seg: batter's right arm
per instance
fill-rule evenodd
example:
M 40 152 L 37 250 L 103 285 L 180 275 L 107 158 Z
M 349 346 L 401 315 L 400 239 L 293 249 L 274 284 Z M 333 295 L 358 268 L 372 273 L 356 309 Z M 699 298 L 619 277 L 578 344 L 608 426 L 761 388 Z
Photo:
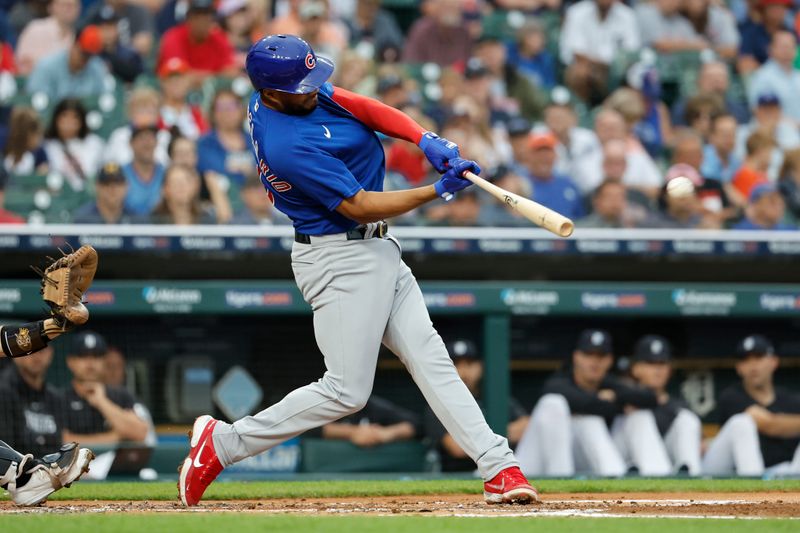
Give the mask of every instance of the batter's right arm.
M 478 165 L 472 161 L 457 158 L 451 159 L 449 163 L 451 168 L 433 185 L 401 191 L 378 192 L 361 190 L 353 196 L 343 200 L 336 210 L 341 214 L 350 219 L 360 223 L 368 223 L 398 216 L 406 213 L 440 196 L 446 200 L 451 199 L 456 192 L 469 186 L 472 182 L 460 177 L 463 172 L 467 170 L 480 172 Z

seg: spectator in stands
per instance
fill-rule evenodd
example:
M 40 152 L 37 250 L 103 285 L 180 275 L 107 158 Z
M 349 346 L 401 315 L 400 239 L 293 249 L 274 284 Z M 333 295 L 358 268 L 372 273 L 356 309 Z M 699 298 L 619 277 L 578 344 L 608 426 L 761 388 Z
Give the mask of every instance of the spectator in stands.
M 332 81 L 335 86 L 343 88 L 352 92 L 371 96 L 376 94 L 376 79 L 373 73 L 373 69 L 374 65 L 372 60 L 363 56 L 355 49 L 348 49 L 343 51 L 338 63 L 334 72 Z
M 800 73 L 794 67 L 794 62 L 797 55 L 797 41 L 793 32 L 781 30 L 773 33 L 769 53 L 769 59 L 752 74 L 748 83 L 748 94 L 751 107 L 756 107 L 759 95 L 769 92 L 774 93 L 782 103 L 783 113 L 797 124 L 800 124 L 800 102 L 797 102 L 797 96 L 800 91 Z
M 622 54 L 637 51 L 641 45 L 637 23 L 634 11 L 619 0 L 582 0 L 567 8 L 560 38 L 560 58 L 567 67 L 565 78 L 567 84 L 583 101 L 592 106 L 599 104 L 606 97 L 609 68 L 616 57 Z
M 679 0 L 656 0 L 652 2 L 641 2 L 636 5 L 635 10 L 639 30 L 643 44 L 653 48 L 661 54 L 666 55 L 674 52 L 699 51 L 708 48 L 710 43 L 704 36 L 697 33 L 690 22 L 682 13 L 683 2 Z
M 132 160 L 131 139 L 133 129 L 143 126 L 150 126 L 159 124 L 168 125 L 161 118 L 161 95 L 153 88 L 143 86 L 133 89 L 128 97 L 127 110 L 127 117 L 129 123 L 114 130 L 109 137 L 107 145 L 107 150 L 104 156 L 105 161 L 115 162 L 121 166 L 128 164 Z M 170 132 L 165 128 L 158 128 L 155 156 L 159 163 L 164 164 L 168 163 L 167 148 L 171 138 Z M 169 93 L 165 88 L 164 93 Z
M 45 134 L 45 148 L 51 171 L 60 174 L 74 191 L 80 191 L 90 186 L 101 164 L 104 148 L 104 142 L 99 136 L 90 132 L 86 120 L 86 111 L 80 100 L 68 98 L 59 102 L 54 109 L 50 124 Z
M 752 190 L 756 185 L 769 182 L 767 173 L 774 147 L 774 141 L 768 133 L 763 131 L 755 131 L 747 140 L 746 148 L 747 150 L 745 159 L 739 169 L 734 175 L 731 182 L 732 187 L 741 198 L 748 198 Z
M 321 429 L 323 438 L 331 440 L 346 440 L 357 446 L 367 448 L 389 443 L 413 439 L 421 433 L 421 421 L 418 415 L 400 406 L 373 394 L 368 400 L 364 408 L 356 413 L 345 417 L 335 422 L 324 425 Z
M 627 189 L 621 181 L 607 180 L 600 183 L 592 193 L 591 198 L 592 213 L 576 221 L 576 226 L 584 228 L 627 228 L 636 227 L 639 221 L 632 217 L 637 212 L 630 209 L 627 202 Z
M 249 173 L 245 182 L 241 187 L 239 192 L 242 205 L 242 209 L 235 213 L 229 223 L 237 225 L 286 225 L 291 224 L 291 220 L 273 206 L 271 192 L 267 192 L 257 173 Z
M 544 125 L 559 141 L 556 150 L 557 158 L 555 167 L 557 172 L 570 176 L 583 195 L 589 194 L 602 180 L 599 170 L 599 161 L 601 157 L 602 147 L 596 134 L 590 129 L 579 127 L 577 118 L 570 95 L 566 89 L 561 86 L 551 91 L 551 99 L 544 112 Z
M 512 117 L 506 125 L 507 134 L 512 153 L 512 158 L 510 165 L 513 169 L 515 173 L 525 175 L 527 174 L 526 166 L 528 157 L 530 153 L 529 144 L 529 139 L 532 132 L 532 123 L 523 117 Z
M 770 341 L 764 336 L 755 334 L 745 337 L 739 344 L 736 351 L 738 358 L 735 369 L 742 382 L 730 386 L 722 392 L 717 403 L 717 419 L 722 426 L 718 434 L 711 442 L 703 459 L 702 467 L 704 475 L 723 476 L 739 475 L 760 477 L 766 473 L 774 475 L 800 475 L 800 396 L 795 392 L 774 385 L 774 376 L 780 362 Z
M 210 200 L 219 223 L 224 223 L 230 220 L 233 214 L 227 189 L 223 189 L 224 185 L 217 175 L 213 173 L 208 173 L 201 177 L 201 200 Z M 169 164 L 186 167 L 197 171 L 198 159 L 196 141 L 180 136 L 173 136 L 168 146 Z
M 160 110 L 160 119 L 165 129 L 177 128 L 181 135 L 194 140 L 208 130 L 207 122 L 200 107 L 189 103 L 187 99 L 191 84 L 189 72 L 189 66 L 181 57 L 173 57 L 162 64 L 158 72 L 163 100 Z
M 534 133 L 530 136 L 529 145 L 531 152 L 528 157 L 527 166 L 533 189 L 533 199 L 539 203 L 573 219 L 579 219 L 584 213 L 579 190 L 569 177 L 556 174 L 554 168 L 556 156 L 555 148 L 558 142 L 554 135 L 547 133 Z
M 789 212 L 795 224 L 800 223 L 800 149 L 787 151 L 784 155 L 784 162 L 780 174 L 780 178 L 777 184 L 787 206 Z
M 204 207 L 200 199 L 200 177 L 194 169 L 175 165 L 171 165 L 165 172 L 162 186 L 161 199 L 151 213 L 150 222 L 156 224 L 190 225 L 201 224 L 215 224 L 217 221 L 213 210 Z
M 672 132 L 670 123 L 666 109 L 660 101 L 651 104 L 653 98 L 647 99 L 636 89 L 629 87 L 621 87 L 614 91 L 604 102 L 604 106 L 616 110 L 624 117 L 629 134 L 647 153 L 652 158 L 658 157 L 664 145 L 670 145 Z M 648 89 L 649 93 L 660 92 L 660 89 Z M 637 74 L 629 75 L 629 79 L 636 78 Z
M 115 163 L 109 162 L 102 167 L 96 178 L 95 199 L 78 208 L 73 215 L 73 222 L 77 224 L 128 224 L 134 222 L 134 215 L 125 206 L 125 200 L 128 190 L 127 182 L 120 167 Z
M 758 96 L 752 119 L 750 123 L 739 127 L 737 131 L 737 144 L 736 153 L 743 158 L 746 150 L 746 142 L 750 135 L 758 130 L 764 131 L 772 138 L 774 145 L 767 172 L 769 179 L 776 180 L 782 163 L 782 152 L 788 150 L 800 147 L 800 133 L 796 124 L 783 114 L 781 101 L 774 93 L 768 92 Z
M 198 161 L 197 147 L 195 142 L 191 139 L 180 135 L 177 135 L 172 137 L 168 146 L 168 151 L 169 163 L 172 165 L 178 165 L 188 167 L 196 170 Z
M 689 99 L 686 103 L 684 114 L 684 122 L 688 128 L 698 133 L 704 141 L 708 141 L 711 131 L 712 122 L 714 118 L 725 113 L 724 103 L 718 94 L 710 93 L 698 93 Z
M 763 183 L 753 187 L 749 197 L 749 203 L 745 211 L 746 215 L 745 219 L 734 225 L 731 229 L 746 230 L 796 230 L 797 228 L 784 222 L 785 212 L 785 203 L 776 185 L 769 183 Z
M 344 30 L 332 34 L 326 31 L 330 24 L 330 16 L 327 0 L 304 0 L 299 9 L 299 15 L 301 23 L 300 37 L 307 41 L 315 52 L 336 62 L 342 52 L 347 46 L 347 41 Z
M 211 121 L 211 131 L 198 139 L 198 150 L 199 156 L 198 169 L 203 177 L 210 172 L 224 177 L 231 182 L 240 185 L 244 183 L 247 172 L 252 168 L 253 160 L 250 151 L 250 141 L 244 129 L 245 108 L 239 96 L 229 89 L 221 89 L 213 96 L 210 113 Z
M 8 365 L 0 375 L 0 439 L 39 457 L 58 449 L 64 441 L 62 434 L 64 427 L 64 400 L 62 392 L 46 383 L 46 376 L 53 359 L 53 348 L 48 346 L 31 355 L 12 359 L 13 364 Z
M 423 16 L 415 21 L 409 30 L 408 36 L 403 51 L 403 61 L 413 63 L 433 62 L 442 66 L 451 66 L 462 67 L 470 56 L 472 49 L 472 37 L 462 28 L 463 14 L 463 8 L 461 0 L 423 0 L 421 7 Z
M 478 222 L 479 226 L 524 227 L 530 227 L 530 221 L 504 203 L 490 196 L 482 205 Z M 525 198 L 529 198 L 533 195 L 530 181 L 523 175 L 507 167 L 499 167 L 491 178 L 491 182 L 501 188 Z M 526 132 L 526 138 L 530 134 Z
M 634 120 L 638 114 L 638 118 L 631 126 L 634 134 L 653 158 L 657 158 L 664 148 L 671 146 L 673 133 L 669 111 L 661 96 L 661 82 L 656 68 L 640 62 L 628 69 L 626 80 L 629 87 L 616 90 L 606 101 L 605 105 L 615 108 L 621 112 L 628 120 L 629 109 L 633 110 L 630 120 Z
M 104 6 L 92 19 L 100 30 L 103 46 L 100 57 L 105 60 L 111 73 L 123 81 L 129 83 L 134 81 L 143 71 L 143 61 L 137 50 L 121 42 L 119 29 L 121 25 L 118 13 L 111 6 Z
M 236 58 L 236 63 L 240 68 L 244 66 L 247 53 L 252 45 L 251 33 L 256 19 L 253 17 L 248 0 L 223 0 L 218 3 L 217 12 L 220 19 L 220 25 L 234 50 Z
M 321 18 L 317 25 L 316 39 L 322 44 L 321 50 L 343 50 L 347 44 L 346 28 L 331 16 L 328 3 L 321 0 L 293 0 L 288 2 L 288 11 L 283 15 L 277 17 L 268 24 L 265 29 L 257 27 L 254 32 L 258 39 L 269 34 L 286 34 L 303 35 L 305 23 L 310 19 L 317 16 Z M 319 55 L 326 56 L 326 52 Z M 312 45 L 315 51 L 318 48 Z
M 736 117 L 737 122 L 741 124 L 747 123 L 750 119 L 750 111 L 745 102 L 734 98 L 729 94 L 730 84 L 730 77 L 727 64 L 719 61 L 704 62 L 700 68 L 697 79 L 696 94 L 714 94 L 724 101 L 724 105 L 728 113 Z M 686 125 L 686 109 L 689 98 L 685 97 L 673 104 L 672 117 L 674 125 Z
M 637 384 L 653 392 L 659 400 L 659 405 L 651 409 L 661 438 L 651 442 L 651 446 L 658 449 L 658 455 L 668 455 L 672 468 L 672 473 L 687 473 L 693 477 L 701 474 L 701 440 L 702 424 L 700 418 L 690 410 L 684 401 L 669 394 L 667 387 L 672 374 L 672 358 L 671 347 L 666 338 L 658 335 L 646 335 L 638 340 L 634 350 L 630 374 Z
M 122 171 L 128 183 L 128 192 L 125 198 L 125 205 L 128 211 L 138 216 L 149 215 L 161 199 L 161 192 L 164 179 L 165 168 L 155 157 L 158 127 L 154 124 L 132 125 L 130 141 L 130 148 L 133 154 L 131 162 L 122 166 Z
M 619 140 L 625 142 L 626 152 L 626 166 L 625 175 L 623 180 L 627 187 L 640 191 L 650 198 L 656 198 L 663 183 L 663 177 L 660 170 L 641 144 L 630 132 L 630 126 L 621 113 L 609 107 L 603 107 L 596 113 L 594 130 L 602 145 L 611 140 Z
M 605 181 L 612 181 L 620 183 L 625 187 L 628 209 L 635 212 L 629 218 L 642 222 L 648 215 L 653 203 L 651 199 L 640 190 L 628 187 L 625 183 L 625 177 L 627 170 L 626 142 L 617 139 L 613 139 L 606 142 L 602 147 L 602 171 L 598 174 L 601 178 L 601 183 Z
M 156 32 L 160 37 L 170 29 L 185 21 L 190 0 L 163 0 L 162 4 L 157 10 L 155 17 Z
M 722 114 L 711 119 L 709 142 L 704 146 L 702 162 L 699 170 L 701 175 L 709 179 L 713 179 L 721 183 L 729 199 L 736 205 L 741 205 L 741 196 L 734 191 L 732 185 L 733 177 L 740 169 L 742 162 L 734 152 L 736 137 L 737 124 L 734 115 Z
M 741 41 L 737 63 L 737 69 L 741 75 L 747 76 L 768 60 L 770 44 L 772 37 L 776 32 L 786 29 L 787 11 L 793 7 L 793 0 L 757 0 L 755 9 L 748 14 L 748 18 L 739 27 Z
M 69 49 L 75 39 L 76 22 L 80 14 L 80 0 L 50 0 L 48 7 L 49 17 L 31 20 L 25 27 L 19 37 L 16 47 L 16 58 L 19 75 L 27 75 L 31 73 L 36 65 L 44 58 L 55 53 Z
M 392 12 L 382 8 L 380 0 L 358 0 L 354 17 L 345 19 L 350 35 L 349 43 L 351 48 L 356 48 L 360 46 L 369 45 L 373 51 L 371 55 L 376 61 L 392 63 L 399 61 L 403 45 L 403 34 Z
M 120 46 L 134 50 L 139 57 L 149 57 L 153 49 L 155 33 L 155 23 L 153 15 L 148 9 L 131 0 L 95 0 L 93 4 L 85 10 L 84 20 L 97 24 L 104 18 L 108 18 L 110 13 L 114 13 L 117 20 L 118 37 Z
M 65 441 L 75 440 L 87 445 L 98 444 L 112 444 L 124 441 L 144 442 L 150 429 L 148 424 L 136 411 L 137 400 L 125 389 L 106 385 L 102 382 L 105 372 L 104 359 L 107 349 L 105 339 L 95 332 L 83 330 L 74 336 L 73 344 L 65 360 L 73 378 L 65 396 L 65 403 L 67 407 Z
M 670 474 L 669 459 L 652 452 L 650 445 L 658 436 L 657 424 L 650 410 L 658 405 L 658 399 L 654 393 L 646 389 L 630 385 L 609 373 L 614 363 L 611 337 L 605 330 L 587 329 L 580 333 L 569 365 L 548 378 L 543 387 L 543 393 L 532 413 L 530 422 L 515 451 L 525 475 L 542 475 L 562 477 L 571 477 L 580 472 L 598 476 L 623 476 L 632 466 L 643 476 L 660 476 Z M 625 445 L 621 451 L 616 442 Z
M 43 127 L 38 114 L 32 108 L 19 106 L 12 109 L 9 127 L 9 136 L 3 154 L 3 166 L 8 173 L 14 175 L 30 175 L 35 174 L 42 175 L 48 173 L 49 167 L 47 155 L 42 144 L 43 138 Z
M 695 0 L 683 3 L 682 12 L 692 26 L 697 35 L 706 40 L 708 47 L 714 50 L 719 57 L 727 61 L 735 59 L 738 53 L 739 46 L 741 41 L 735 18 L 728 8 L 723 4 L 718 4 L 709 0 Z
M 541 119 L 546 100 L 545 93 L 520 73 L 516 67 L 507 61 L 507 47 L 500 39 L 487 35 L 483 35 L 474 46 L 474 55 L 489 72 L 492 90 L 492 97 L 489 102 L 495 112 L 499 112 L 507 116 L 519 114 L 530 120 L 536 120 Z M 470 68 L 471 59 L 467 64 L 466 76 Z
M 405 79 L 393 72 L 389 72 L 379 78 L 377 82 L 376 93 L 377 98 L 386 105 L 399 109 L 406 105 L 409 101 L 409 93 L 406 87 Z
M 26 82 L 26 92 L 32 95 L 39 93 L 46 95 L 50 102 L 72 97 L 77 98 L 98 96 L 106 90 L 104 81 L 109 72 L 104 61 L 99 56 L 103 49 L 103 43 L 101 31 L 97 26 L 91 25 L 84 28 L 72 45 L 65 50 L 58 51 L 38 61 Z
M 547 36 L 544 25 L 537 18 L 530 18 L 517 30 L 515 40 L 508 45 L 508 62 L 516 68 L 522 75 L 526 76 L 533 86 L 549 90 L 556 86 L 556 72 L 557 64 L 555 59 L 547 48 Z
M 672 159 L 673 166 L 665 174 L 666 181 L 681 175 L 690 178 L 694 185 L 699 204 L 705 215 L 709 224 L 713 223 L 712 219 L 717 218 L 720 223 L 737 215 L 736 210 L 731 207 L 731 203 L 721 182 L 701 175 L 698 169 L 702 166 L 703 156 L 703 141 L 699 134 L 691 130 L 684 129 L 677 133 L 673 150 Z
M 426 436 L 431 440 L 439 453 L 443 471 L 472 471 L 476 468 L 469 458 L 438 420 L 430 406 L 426 406 L 426 410 L 423 418 Z M 484 365 L 480 354 L 473 341 L 465 339 L 458 339 L 447 343 L 448 352 L 452 358 L 459 376 L 467 388 L 481 405 L 481 385 L 484 369 Z M 508 424 L 505 433 L 510 444 L 516 444 L 527 426 L 529 418 L 525 409 L 513 398 L 509 398 Z
M 194 86 L 198 87 L 208 76 L 235 76 L 239 71 L 231 44 L 222 29 L 216 26 L 214 0 L 190 0 L 185 21 L 168 30 L 162 37 L 158 63 L 158 69 L 173 57 L 180 57 L 190 66 Z

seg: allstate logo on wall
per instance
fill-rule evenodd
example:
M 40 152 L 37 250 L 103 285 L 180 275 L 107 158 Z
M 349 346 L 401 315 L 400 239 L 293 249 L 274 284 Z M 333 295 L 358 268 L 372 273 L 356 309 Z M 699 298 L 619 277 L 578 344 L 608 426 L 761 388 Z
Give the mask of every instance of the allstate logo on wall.
M 143 298 L 147 303 L 151 305 L 156 312 L 185 313 L 191 312 L 194 305 L 202 303 L 202 291 L 195 289 L 182 289 L 167 287 L 160 287 L 148 286 L 143 288 L 142 293 Z

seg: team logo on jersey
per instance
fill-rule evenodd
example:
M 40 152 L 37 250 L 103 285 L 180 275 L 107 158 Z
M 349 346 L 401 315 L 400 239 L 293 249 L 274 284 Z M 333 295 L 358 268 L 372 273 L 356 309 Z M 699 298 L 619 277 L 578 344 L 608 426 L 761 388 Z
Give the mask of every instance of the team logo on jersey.
M 305 59 L 305 63 L 306 67 L 310 70 L 316 67 L 316 60 L 314 55 L 312 55 L 314 54 L 310 52 L 306 55 Z
M 27 328 L 20 328 L 16 336 L 16 341 L 19 348 L 24 351 L 29 351 L 32 347 L 32 343 L 29 331 Z

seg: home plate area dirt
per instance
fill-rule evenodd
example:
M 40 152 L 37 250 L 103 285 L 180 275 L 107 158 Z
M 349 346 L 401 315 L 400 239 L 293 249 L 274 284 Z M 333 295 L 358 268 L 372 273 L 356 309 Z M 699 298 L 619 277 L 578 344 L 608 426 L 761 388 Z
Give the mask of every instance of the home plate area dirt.
M 515 516 L 670 517 L 747 518 L 800 518 L 800 494 L 783 492 L 761 492 L 757 493 L 615 493 L 593 494 L 544 494 L 540 504 L 528 506 L 512 505 L 486 505 L 478 495 L 432 495 L 359 498 L 318 498 L 212 501 L 203 502 L 197 507 L 188 510 L 177 502 L 161 501 L 55 501 L 36 508 L 19 508 L 7 501 L 0 502 L 0 513 L 119 513 L 246 512 L 264 514 L 328 515 L 383 515 L 498 516 Z

